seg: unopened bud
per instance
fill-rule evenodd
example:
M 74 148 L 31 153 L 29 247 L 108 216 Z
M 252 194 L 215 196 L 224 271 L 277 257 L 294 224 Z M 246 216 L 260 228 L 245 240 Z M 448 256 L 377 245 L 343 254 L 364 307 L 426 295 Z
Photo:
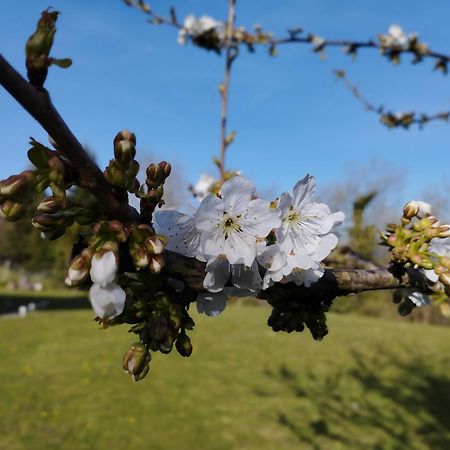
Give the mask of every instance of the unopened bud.
M 143 248 L 136 248 L 132 253 L 133 260 L 136 268 L 137 270 L 145 268 L 149 265 L 150 260 L 148 255 L 145 249 Z
M 137 382 L 143 379 L 147 374 L 149 370 L 149 364 L 151 360 L 151 355 L 143 343 L 134 343 L 129 347 L 128 351 L 124 354 L 123 361 L 123 370 L 132 376 L 133 381 Z
M 8 221 L 15 221 L 20 219 L 25 214 L 27 207 L 23 204 L 12 201 L 7 199 L 1 203 L 0 208 L 0 217 Z
M 441 238 L 445 238 L 450 237 L 450 225 L 442 225 L 438 227 L 439 234 L 437 235 Z
M 160 255 L 164 250 L 167 244 L 167 240 L 164 236 L 160 235 L 153 235 L 148 238 L 145 242 L 145 246 L 148 252 L 152 255 Z
M 447 270 L 446 272 L 441 272 L 439 275 L 439 279 L 444 285 L 449 286 L 450 286 L 450 275 Z
M 117 142 L 114 146 L 114 151 L 115 159 L 120 162 L 124 166 L 128 166 L 136 155 L 136 151 L 135 146 L 133 142 L 129 140 L 122 140 Z
M 163 177 L 164 179 L 168 178 L 171 173 L 171 166 L 168 162 L 164 161 L 162 161 L 158 164 L 161 168 L 163 173 Z
M 41 201 L 37 207 L 37 210 L 42 213 L 46 213 L 48 214 L 55 213 L 63 209 L 63 202 L 53 197 L 47 197 Z
M 176 341 L 176 348 L 180 355 L 184 357 L 188 357 L 192 354 L 193 348 L 190 338 L 183 332 L 181 332 L 178 336 L 178 337 Z
M 155 184 L 155 186 L 159 184 L 162 180 L 164 175 L 164 168 L 163 168 L 158 164 L 152 164 L 150 165 L 149 165 L 146 171 L 147 177 L 147 181 Z
M 135 134 L 126 129 L 122 130 L 123 131 L 118 132 L 113 141 L 114 148 L 118 142 L 123 141 L 127 141 L 131 142 L 135 147 L 136 143 L 136 138 Z
M 19 196 L 25 191 L 29 188 L 30 184 L 34 179 L 35 175 L 33 171 L 25 171 L 20 174 L 11 176 L 4 180 L 0 181 L 0 195 L 6 197 Z
M 112 185 L 117 187 L 124 188 L 127 186 L 127 181 L 125 171 L 123 168 L 118 165 L 116 161 L 112 160 L 104 172 L 104 175 L 107 181 Z
M 411 201 L 405 205 L 403 210 L 403 214 L 405 218 L 410 219 L 416 216 L 420 219 L 430 215 L 431 213 L 431 207 L 428 203 L 421 201 Z
M 411 301 L 407 300 L 406 300 L 402 302 L 401 302 L 398 307 L 398 311 L 401 316 L 406 316 L 410 314 L 414 308 L 416 306 Z
M 73 222 L 73 218 L 70 218 L 62 216 L 58 216 L 50 214 L 43 214 L 33 218 L 31 222 L 34 227 L 44 232 L 50 231 L 54 230 L 58 228 L 64 228 L 71 225 Z
M 392 223 L 388 223 L 390 224 L 387 224 L 386 229 L 387 232 L 392 234 L 396 232 L 397 228 L 397 224 Z
M 155 273 L 159 273 L 162 269 L 164 265 L 164 257 L 161 255 L 155 255 L 150 258 L 149 267 L 150 272 Z

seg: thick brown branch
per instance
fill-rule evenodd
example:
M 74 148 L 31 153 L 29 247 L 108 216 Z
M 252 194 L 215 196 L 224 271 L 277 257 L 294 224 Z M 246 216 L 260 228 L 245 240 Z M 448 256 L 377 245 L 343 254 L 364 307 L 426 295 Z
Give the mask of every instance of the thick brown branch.
M 69 159 L 80 175 L 80 185 L 89 190 L 98 197 L 105 209 L 111 217 L 119 219 L 123 222 L 130 224 L 138 221 L 139 217 L 137 212 L 126 203 L 120 201 L 114 195 L 110 186 L 99 169 L 70 130 L 53 105 L 46 89 L 38 90 L 25 80 L 0 54 L 0 83 L 5 89 L 47 132 L 58 145 L 60 151 Z
M 425 284 L 422 274 L 418 270 L 397 271 L 392 268 L 381 268 L 373 270 L 353 269 L 326 269 L 323 277 L 309 288 L 292 284 L 278 284 L 260 293 L 258 297 L 264 299 L 270 299 L 281 296 L 290 296 L 294 299 L 298 296 L 303 296 L 307 293 L 309 297 L 319 300 L 325 296 L 333 298 L 364 291 L 416 287 L 420 290 L 424 288 Z M 205 263 L 171 252 L 166 252 L 166 266 L 165 273 L 171 277 L 183 280 L 190 289 L 197 292 L 204 291 L 202 284 L 205 273 Z

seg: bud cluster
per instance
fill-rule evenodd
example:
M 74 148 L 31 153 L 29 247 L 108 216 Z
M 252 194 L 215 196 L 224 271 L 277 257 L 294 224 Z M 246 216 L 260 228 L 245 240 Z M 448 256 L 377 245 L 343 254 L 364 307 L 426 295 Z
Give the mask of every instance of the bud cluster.
M 113 141 L 114 151 L 114 159 L 110 161 L 109 165 L 104 172 L 104 176 L 110 184 L 116 187 L 130 192 L 134 192 L 138 189 L 139 185 L 136 177 L 139 171 L 139 163 L 134 159 L 136 155 L 136 139 L 135 135 L 127 130 L 121 130 L 116 136 Z
M 283 331 L 290 333 L 294 331 L 301 332 L 307 327 L 315 340 L 321 340 L 328 334 L 328 330 L 326 320 L 326 312 L 328 312 L 331 306 L 331 301 L 325 300 L 321 302 L 307 296 L 304 298 L 300 298 L 293 300 L 284 297 L 280 299 L 269 299 L 268 301 L 273 307 L 272 312 L 268 319 L 267 324 L 276 332 Z
M 141 199 L 140 205 L 142 220 L 143 218 L 144 223 L 152 223 L 152 214 L 156 207 L 164 205 L 163 197 L 164 193 L 163 185 L 171 172 L 171 165 L 165 161 L 162 161 L 158 164 L 150 164 L 146 171 L 146 183 L 141 187 L 136 195 Z
M 133 376 L 133 381 L 139 381 L 147 375 L 151 358 L 150 351 L 167 354 L 171 352 L 174 346 L 182 357 L 189 357 L 193 349 L 190 338 L 186 335 L 186 330 L 192 330 L 195 324 L 184 306 L 177 302 L 177 297 L 171 298 L 167 293 L 160 291 L 150 295 L 148 290 L 133 301 L 132 310 L 127 315 L 128 320 L 141 321 L 132 327 L 130 331 L 139 336 L 140 342 L 131 345 L 123 360 L 124 370 Z
M 66 190 L 76 183 L 78 176 L 77 172 L 67 159 L 64 158 L 59 152 L 48 148 L 32 138 L 30 142 L 31 147 L 28 152 L 28 157 L 31 162 L 36 168 L 36 188 L 37 192 L 42 192 L 48 188 L 50 188 L 55 199 L 59 201 L 64 202 L 66 198 Z M 55 147 L 58 144 L 54 143 Z
M 167 239 L 164 236 L 155 234 L 154 230 L 149 225 L 141 224 L 130 229 L 129 242 L 129 251 L 134 263 L 136 270 L 148 269 L 152 273 L 159 273 L 164 265 L 163 251 L 164 251 L 167 243 Z
M 21 174 L 11 176 L 4 180 L 0 181 L 0 217 L 9 221 L 15 221 L 20 219 L 25 214 L 26 210 L 34 191 L 35 183 L 35 176 L 34 171 L 23 171 Z
M 411 266 L 428 270 L 435 270 L 439 267 L 430 256 L 429 248 L 431 240 L 437 238 L 445 238 L 450 236 L 450 225 L 441 225 L 436 217 L 431 215 L 431 209 L 429 205 L 423 202 L 417 201 L 412 201 L 405 205 L 403 212 L 403 216 L 399 224 L 387 224 L 386 232 L 381 235 L 382 241 L 382 245 L 388 246 L 392 254 L 391 261 L 394 264 Z

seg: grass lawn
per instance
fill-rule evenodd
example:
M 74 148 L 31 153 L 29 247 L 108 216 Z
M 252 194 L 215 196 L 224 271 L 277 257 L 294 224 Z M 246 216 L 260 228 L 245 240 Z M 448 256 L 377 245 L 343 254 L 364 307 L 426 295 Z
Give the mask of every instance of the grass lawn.
M 239 305 L 227 309 L 221 317 L 214 319 L 196 315 L 197 328 L 193 335 L 194 352 L 191 358 L 185 359 L 176 354 L 155 356 L 150 374 L 144 381 L 134 384 L 121 370 L 121 356 L 133 339 L 125 326 L 99 331 L 90 311 L 34 313 L 23 319 L 0 318 L 0 450 L 77 449 L 169 449 L 184 450 L 247 449 L 268 450 L 311 449 L 450 450 L 450 329 L 351 316 L 329 315 L 330 333 L 323 342 L 316 342 L 306 333 L 295 335 L 275 334 L 265 324 L 269 310 Z

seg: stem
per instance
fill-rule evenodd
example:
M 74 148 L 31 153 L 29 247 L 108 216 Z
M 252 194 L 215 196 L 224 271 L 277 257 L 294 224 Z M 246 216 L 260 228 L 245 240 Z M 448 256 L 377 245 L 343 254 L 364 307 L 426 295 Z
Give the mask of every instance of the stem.
M 221 125 L 220 148 L 220 167 L 219 167 L 222 184 L 225 180 L 225 159 L 227 147 L 227 126 L 228 106 L 231 71 L 232 64 L 236 56 L 236 49 L 234 43 L 232 46 L 232 39 L 235 21 L 235 10 L 236 0 L 229 0 L 229 12 L 227 24 L 225 41 L 226 49 L 226 56 L 224 80 L 222 85 L 221 94 Z
M 127 201 L 120 201 L 113 193 L 112 188 L 104 178 L 103 174 L 68 127 L 53 105 L 46 89 L 37 89 L 24 79 L 0 54 L 0 83 L 9 94 L 46 130 L 49 135 L 58 145 L 59 150 L 70 161 L 80 174 L 80 186 L 90 190 L 100 201 L 108 215 L 121 221 L 126 224 L 138 222 L 139 216 L 136 210 L 128 205 Z

